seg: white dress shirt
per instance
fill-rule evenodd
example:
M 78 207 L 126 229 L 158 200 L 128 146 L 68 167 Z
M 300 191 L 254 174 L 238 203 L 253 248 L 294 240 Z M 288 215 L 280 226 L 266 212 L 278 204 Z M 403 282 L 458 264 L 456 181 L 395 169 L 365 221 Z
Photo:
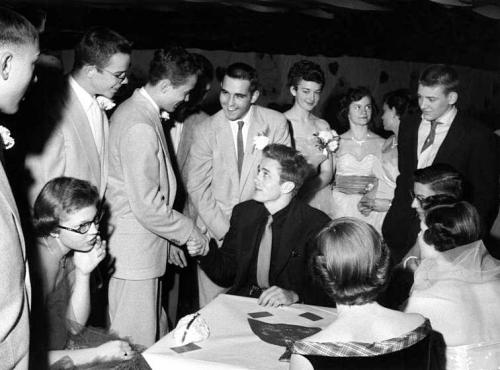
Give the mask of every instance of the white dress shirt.
M 229 121 L 233 136 L 233 138 L 235 149 L 236 154 L 238 150 L 237 147 L 237 141 L 238 127 L 239 129 L 238 122 L 243 120 L 244 124 L 242 130 L 243 144 L 243 148 L 245 151 L 246 147 L 247 138 L 249 130 L 249 129 L 251 122 L 251 117 L 253 110 L 253 105 L 252 105 L 249 110 L 245 115 L 245 116 L 240 119 L 233 121 Z
M 417 168 L 419 169 L 431 166 L 441 145 L 446 137 L 453 121 L 456 118 L 457 110 L 454 106 L 435 121 L 441 122 L 436 127 L 436 131 L 434 141 L 425 151 L 421 153 L 421 150 L 427 137 L 430 133 L 431 125 L 430 121 L 422 119 L 418 131 L 418 138 L 417 151 L 418 163 Z

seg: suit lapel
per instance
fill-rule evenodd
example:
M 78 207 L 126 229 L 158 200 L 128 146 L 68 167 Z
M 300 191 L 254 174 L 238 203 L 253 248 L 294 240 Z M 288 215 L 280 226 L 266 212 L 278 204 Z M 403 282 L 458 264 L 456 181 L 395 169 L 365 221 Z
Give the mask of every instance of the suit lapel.
M 70 89 L 70 100 L 68 105 L 69 111 L 69 116 L 72 128 L 81 145 L 84 149 L 82 155 L 85 155 L 91 170 L 99 189 L 101 188 L 101 162 L 87 116 L 82 107 L 81 104 L 71 88 Z
M 297 208 L 297 203 L 292 200 L 292 204 L 290 204 L 291 209 L 289 211 L 282 229 L 279 249 L 272 251 L 271 261 L 275 261 L 275 267 L 274 271 L 270 271 L 270 275 L 269 279 L 274 281 L 281 273 L 289 262 L 289 260 L 295 253 L 293 246 L 296 246 L 296 241 L 300 238 L 303 231 L 302 224 L 304 222 L 302 212 Z
M 250 121 L 250 125 L 246 142 L 245 150 L 245 154 L 240 179 L 240 196 L 248 181 L 254 181 L 249 176 L 252 168 L 254 168 L 255 163 L 260 157 L 260 150 L 256 149 L 254 145 L 254 138 L 259 134 L 269 135 L 268 129 L 264 122 L 261 119 L 259 115 L 255 106 L 252 106 L 252 109 L 249 121 Z
M 168 200 L 169 204 L 173 205 L 177 188 L 176 179 L 168 149 L 167 142 L 159 114 L 148 100 L 137 90 L 134 93 L 134 99 L 137 100 L 137 104 L 141 106 L 154 129 L 158 137 L 165 161 L 166 171 L 167 171 L 168 191 Z
M 215 125 L 215 134 L 216 146 L 221 150 L 221 156 L 227 171 L 230 177 L 232 177 L 234 182 L 239 184 L 239 177 L 238 172 L 236 152 L 233 135 L 231 129 L 230 124 L 225 117 L 221 110 L 218 114 L 217 121 Z
M 463 129 L 464 122 L 459 112 L 458 111 L 456 116 L 452 123 L 444 140 L 439 148 L 433 163 L 441 163 L 439 162 L 453 163 L 453 160 L 450 161 L 450 157 L 454 155 L 454 153 L 460 152 L 460 148 L 462 144 L 462 140 L 465 133 Z
M 190 146 L 191 136 L 192 136 L 190 131 L 192 128 L 190 124 L 183 123 L 183 126 L 177 152 L 177 160 L 179 171 L 181 174 L 185 165 L 189 150 Z
M 15 221 L 16 227 L 18 234 L 20 243 L 22 247 L 23 257 L 25 257 L 25 249 L 24 238 L 21 226 L 20 218 L 15 200 L 7 177 L 2 165 L 0 163 L 0 198 L 3 198 L 8 207 L 8 211 L 12 214 Z M 4 212 L 6 210 L 0 210 L 0 211 Z

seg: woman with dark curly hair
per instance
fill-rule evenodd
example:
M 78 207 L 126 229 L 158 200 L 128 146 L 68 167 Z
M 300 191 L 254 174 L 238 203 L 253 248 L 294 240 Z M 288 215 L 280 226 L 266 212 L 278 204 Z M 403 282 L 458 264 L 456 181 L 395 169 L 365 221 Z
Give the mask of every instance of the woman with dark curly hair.
M 417 312 L 429 318 L 434 328 L 442 334 L 447 345 L 447 369 L 463 369 L 496 368 L 500 362 L 500 316 L 497 311 L 500 304 L 500 262 L 491 257 L 480 238 L 480 220 L 476 209 L 469 202 L 461 201 L 453 204 L 438 205 L 425 211 L 425 220 L 421 226 L 422 230 L 418 238 L 422 260 L 415 272 L 412 290 L 405 309 L 406 312 Z M 465 367 L 474 352 L 470 360 L 477 361 L 473 367 Z M 486 349 L 481 355 L 481 347 Z M 494 358 L 496 362 L 489 362 Z
M 376 114 L 375 102 L 369 89 L 361 86 L 356 88 L 351 88 L 341 102 L 342 107 L 339 116 L 349 128 L 346 132 L 341 135 L 339 146 L 335 160 L 335 185 L 332 192 L 333 204 L 332 218 L 345 217 L 355 217 L 365 221 L 374 226 L 376 230 L 380 232 L 386 212 L 378 212 L 370 207 L 369 200 L 377 198 L 378 190 L 382 187 L 380 183 L 384 181 L 384 173 L 382 167 L 382 150 L 384 143 L 384 139 L 377 135 L 371 130 L 373 118 Z
M 389 259 L 389 251 L 381 237 L 372 226 L 356 218 L 340 218 L 333 221 L 318 234 L 318 251 L 313 260 L 313 267 L 329 297 L 337 303 L 338 318 L 328 327 L 307 339 L 295 342 L 292 349 L 293 354 L 291 360 L 290 369 L 311 369 L 322 360 L 316 357 L 371 357 L 403 350 L 418 343 L 429 335 L 431 328 L 428 320 L 418 314 L 409 314 L 385 308 L 376 302 L 376 298 L 385 289 Z M 377 364 L 373 363 L 368 368 L 379 368 Z
M 302 60 L 293 64 L 288 74 L 288 84 L 291 94 L 294 98 L 294 103 L 291 109 L 284 113 L 289 123 L 293 147 L 305 157 L 310 167 L 310 176 L 300 191 L 299 196 L 305 200 L 312 206 L 331 215 L 331 198 L 329 185 L 333 178 L 333 153 L 337 147 L 337 133 L 331 129 L 328 123 L 311 112 L 317 106 L 325 81 L 324 73 L 319 65 L 311 61 Z M 330 144 L 325 147 L 322 143 L 322 137 L 330 140 Z

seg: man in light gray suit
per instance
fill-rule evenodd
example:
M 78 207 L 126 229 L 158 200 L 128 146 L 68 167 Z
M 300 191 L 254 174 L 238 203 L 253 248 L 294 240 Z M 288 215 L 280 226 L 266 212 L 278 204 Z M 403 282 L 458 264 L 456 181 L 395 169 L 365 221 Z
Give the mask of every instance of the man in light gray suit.
M 29 310 L 31 293 L 29 274 L 27 267 L 25 244 L 18 211 L 12 192 L 3 167 L 0 162 L 0 270 L 2 274 L 0 281 L 0 369 L 28 369 L 29 335 Z M 0 7 L 0 111 L 7 114 L 13 114 L 17 112 L 20 101 L 24 95 L 32 78 L 35 63 L 39 54 L 38 32 L 25 18 L 14 12 Z
M 111 118 L 110 133 L 110 167 L 107 199 L 111 207 L 111 223 L 115 229 L 109 241 L 110 254 L 115 258 L 115 271 L 109 283 L 109 316 L 112 330 L 122 337 L 130 337 L 134 343 L 149 346 L 166 333 L 166 318 L 161 305 L 161 289 L 159 279 L 166 271 L 166 262 L 178 263 L 184 251 L 173 245 L 192 245 L 207 244 L 208 240 L 188 217 L 172 208 L 176 194 L 176 180 L 160 118 L 162 111 L 172 112 L 178 104 L 188 99 L 189 93 L 195 84 L 197 69 L 191 55 L 183 49 L 175 48 L 170 50 L 161 49 L 156 51 L 150 66 L 148 82 L 143 88 L 136 90 L 130 98 L 120 105 Z
M 60 111 L 51 114 L 55 122 L 50 122 L 50 131 L 41 151 L 29 154 L 26 159 L 26 166 L 30 170 L 33 181 L 28 191 L 29 202 L 32 207 L 42 187 L 51 179 L 62 176 L 73 177 L 88 181 L 97 187 L 101 198 L 104 196 L 108 173 L 107 147 L 109 126 L 106 116 L 98 102 L 99 96 L 111 99 L 122 85 L 127 83 L 127 72 L 130 62 L 131 44 L 122 36 L 108 28 L 94 28 L 87 32 L 76 47 L 73 71 L 65 82 L 60 92 L 60 102 L 57 106 Z
M 197 223 L 207 228 L 210 237 L 214 238 L 220 245 L 229 227 L 229 222 L 232 210 L 236 204 L 252 198 L 254 190 L 254 180 L 261 157 L 261 150 L 269 143 L 276 143 L 290 145 L 290 137 L 286 120 L 282 113 L 254 105 L 259 96 L 257 74 L 254 68 L 244 63 L 234 63 L 227 68 L 221 85 L 220 100 L 222 109 L 201 124 L 194 133 L 186 168 L 187 188 L 190 200 L 198 214 Z M 204 306 L 223 290 L 210 280 L 201 269 L 198 269 L 198 276 L 200 305 Z

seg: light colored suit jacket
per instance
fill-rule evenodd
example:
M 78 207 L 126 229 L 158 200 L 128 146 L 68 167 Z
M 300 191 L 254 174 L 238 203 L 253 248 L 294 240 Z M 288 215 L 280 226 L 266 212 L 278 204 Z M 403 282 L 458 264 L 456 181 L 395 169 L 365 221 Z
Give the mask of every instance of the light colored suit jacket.
M 165 270 L 169 243 L 182 244 L 186 242 L 194 227 L 193 221 L 173 209 L 176 191 L 176 180 L 169 156 L 167 145 L 159 115 L 155 108 L 137 89 L 132 96 L 119 106 L 111 118 L 109 149 L 109 173 L 108 188 L 106 197 L 111 207 L 111 217 L 110 222 L 115 228 L 109 241 L 110 254 L 116 258 L 114 278 L 137 280 L 155 278 L 164 274 Z
M 66 96 L 61 99 L 65 100 L 59 121 L 54 123 L 54 128 L 40 153 L 29 154 L 26 159 L 26 166 L 31 172 L 34 182 L 28 192 L 30 207 L 34 204 L 35 200 L 43 186 L 52 179 L 61 176 L 67 176 L 89 181 L 98 188 L 101 199 L 104 195 L 108 174 L 108 148 L 107 148 L 109 129 L 106 118 L 104 126 L 104 145 L 102 158 L 99 155 L 87 116 L 81 104 L 73 90 L 67 82 L 65 90 Z
M 29 275 L 26 259 L 24 237 L 21 228 L 18 210 L 5 173 L 0 163 L 0 270 L 2 275 L 0 279 L 0 369 L 28 369 L 29 331 L 29 310 L 31 291 Z
M 237 159 L 233 136 L 229 123 L 222 110 L 215 114 L 199 125 L 194 133 L 194 137 L 188 157 L 186 173 L 188 195 L 199 216 L 197 220 L 199 225 L 205 225 L 212 236 L 218 240 L 222 240 L 229 228 L 229 222 L 232 210 L 235 205 L 252 197 L 254 190 L 254 180 L 261 157 L 261 150 L 256 149 L 253 142 L 255 137 L 261 132 L 269 138 L 269 142 L 290 145 L 290 137 L 285 116 L 273 110 L 254 105 L 251 112 L 249 128 L 242 167 L 241 176 L 238 176 Z

